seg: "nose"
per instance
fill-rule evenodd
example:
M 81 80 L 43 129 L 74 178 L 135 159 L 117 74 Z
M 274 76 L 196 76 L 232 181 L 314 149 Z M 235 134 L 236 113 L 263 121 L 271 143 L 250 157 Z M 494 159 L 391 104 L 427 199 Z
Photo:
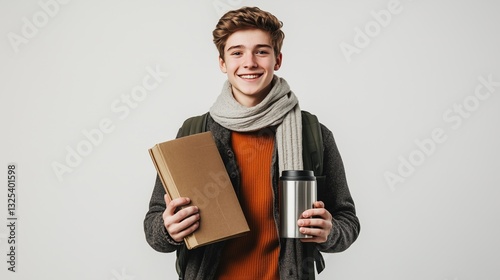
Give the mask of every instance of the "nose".
M 245 56 L 243 63 L 243 67 L 246 68 L 256 68 L 257 66 L 256 58 L 253 53 L 247 53 Z

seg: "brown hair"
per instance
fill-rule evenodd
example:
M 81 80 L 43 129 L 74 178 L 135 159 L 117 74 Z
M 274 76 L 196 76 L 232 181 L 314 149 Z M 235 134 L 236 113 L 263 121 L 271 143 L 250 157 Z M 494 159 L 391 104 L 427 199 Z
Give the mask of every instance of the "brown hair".
M 228 37 L 237 31 L 248 29 L 258 29 L 269 32 L 271 39 L 273 49 L 276 57 L 280 54 L 285 35 L 281 29 L 283 23 L 270 13 L 262 10 L 256 7 L 243 7 L 237 10 L 233 10 L 228 12 L 221 17 L 213 32 L 213 40 L 219 52 L 219 56 L 224 60 L 224 50 L 226 43 Z

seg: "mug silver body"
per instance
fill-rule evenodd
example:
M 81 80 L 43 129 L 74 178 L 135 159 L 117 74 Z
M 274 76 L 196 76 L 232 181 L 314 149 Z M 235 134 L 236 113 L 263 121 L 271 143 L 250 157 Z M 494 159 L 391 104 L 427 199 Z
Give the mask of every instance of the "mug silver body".
M 313 204 L 317 199 L 317 190 L 316 181 L 295 181 L 283 180 L 279 182 L 280 208 L 280 237 L 285 238 L 311 238 L 311 236 L 300 233 L 297 222 L 301 217 L 302 214 L 305 210 L 313 208 Z

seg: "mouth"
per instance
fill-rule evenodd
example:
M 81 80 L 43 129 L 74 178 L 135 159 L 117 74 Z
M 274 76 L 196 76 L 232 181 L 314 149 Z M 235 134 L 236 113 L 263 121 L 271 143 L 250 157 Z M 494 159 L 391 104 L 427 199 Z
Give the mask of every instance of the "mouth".
M 263 74 L 243 74 L 241 75 L 237 75 L 241 78 L 247 80 L 252 80 L 260 78 Z

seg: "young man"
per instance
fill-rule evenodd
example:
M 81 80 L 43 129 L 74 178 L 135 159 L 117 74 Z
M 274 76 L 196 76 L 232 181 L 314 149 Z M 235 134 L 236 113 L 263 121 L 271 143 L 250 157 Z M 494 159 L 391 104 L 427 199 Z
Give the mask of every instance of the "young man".
M 281 67 L 282 59 L 281 49 L 284 37 L 281 27 L 282 23 L 273 15 L 257 8 L 246 7 L 227 13 L 220 19 L 213 33 L 215 44 L 219 51 L 219 68 L 228 76 L 221 93 L 210 109 L 206 127 L 213 133 L 220 153 L 239 199 L 251 232 L 244 236 L 185 251 L 186 260 L 180 269 L 185 279 L 314 279 L 314 259 L 320 272 L 324 266 L 320 252 L 339 252 L 348 248 L 357 238 L 360 228 L 353 201 L 347 185 L 342 161 L 331 131 L 322 125 L 324 183 L 318 186 L 318 201 L 314 203 L 314 208 L 305 211 L 298 223 L 301 232 L 314 237 L 306 239 L 279 238 L 278 180 L 282 170 L 303 170 L 301 112 L 297 99 L 285 80 L 273 74 Z M 200 218 L 197 207 L 186 197 L 169 200 L 165 194 L 161 181 L 157 178 L 144 224 L 147 242 L 157 251 L 170 252 L 183 249 L 183 238 L 199 228 Z

